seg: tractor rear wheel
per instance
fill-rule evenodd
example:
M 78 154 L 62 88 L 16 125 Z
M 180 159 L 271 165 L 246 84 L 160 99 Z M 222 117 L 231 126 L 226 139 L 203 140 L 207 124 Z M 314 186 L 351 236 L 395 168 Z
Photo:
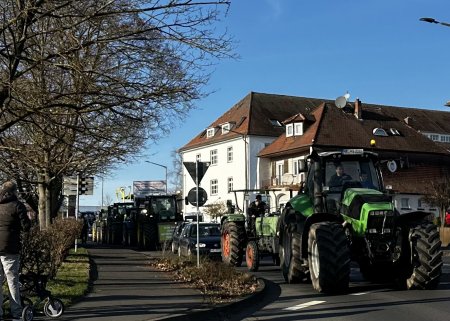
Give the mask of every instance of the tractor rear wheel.
M 438 286 L 442 270 L 442 254 L 440 237 L 436 226 L 429 222 L 423 222 L 409 227 L 409 236 L 404 244 L 403 251 L 403 266 L 401 266 L 400 271 L 408 271 L 402 277 L 407 289 L 434 289 Z
M 286 282 L 292 284 L 301 282 L 305 278 L 305 274 L 304 269 L 301 264 L 301 234 L 296 232 L 290 232 L 289 226 L 285 228 L 283 238 L 282 244 L 280 247 L 280 265 L 282 272 L 284 278 Z
M 313 224 L 310 229 L 308 237 L 308 256 L 310 276 L 314 289 L 319 292 L 334 293 L 340 293 L 348 290 L 350 270 L 350 252 L 347 239 L 343 229 L 342 225 L 334 222 L 323 222 Z
M 229 222 L 227 221 L 223 223 L 222 230 L 221 240 L 222 252 L 222 261 L 231 266 L 241 266 L 243 257 L 243 247 L 245 240 L 245 230 L 243 224 L 238 224 L 234 222 Z
M 250 241 L 247 243 L 246 250 L 246 262 L 248 270 L 253 272 L 258 271 L 259 265 L 259 252 L 257 244 L 255 241 Z

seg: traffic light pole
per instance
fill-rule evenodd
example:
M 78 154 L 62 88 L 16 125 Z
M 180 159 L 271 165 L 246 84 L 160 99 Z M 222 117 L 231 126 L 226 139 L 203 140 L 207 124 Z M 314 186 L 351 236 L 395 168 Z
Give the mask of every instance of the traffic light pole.
M 78 173 L 77 175 L 77 180 L 76 197 L 75 214 L 75 218 L 77 223 L 78 222 L 78 218 L 79 204 L 79 182 L 80 178 Z M 78 235 L 77 237 L 76 235 L 75 240 L 75 252 L 77 252 Z

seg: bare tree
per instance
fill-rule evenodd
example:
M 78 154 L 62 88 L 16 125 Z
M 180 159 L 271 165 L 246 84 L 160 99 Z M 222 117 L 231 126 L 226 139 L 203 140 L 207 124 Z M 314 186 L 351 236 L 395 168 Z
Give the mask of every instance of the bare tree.
M 430 205 L 438 207 L 440 210 L 440 222 L 441 226 L 444 226 L 445 220 L 445 214 L 447 209 L 450 208 L 450 177 L 447 173 L 441 180 L 437 181 L 431 181 L 428 188 L 427 193 L 423 198 L 424 201 Z
M 49 222 L 49 208 L 57 208 L 61 200 L 61 187 L 62 175 L 77 173 L 93 174 L 138 155 L 147 140 L 156 140 L 168 131 L 175 120 L 182 119 L 193 107 L 193 101 L 206 95 L 201 90 L 208 80 L 208 67 L 216 59 L 232 56 L 230 39 L 214 30 L 213 24 L 228 7 L 229 1 L 191 1 L 91 0 L 82 1 L 66 0 L 2 0 L 0 6 L 3 17 L 0 27 L 0 152 L 2 158 L 2 171 L 29 186 L 30 192 L 39 193 L 40 219 Z
M 171 178 L 171 183 L 173 186 L 173 192 L 182 191 L 183 187 L 183 166 L 181 154 L 177 150 L 173 150 L 171 153 L 172 161 L 172 169 L 169 173 L 169 177 Z

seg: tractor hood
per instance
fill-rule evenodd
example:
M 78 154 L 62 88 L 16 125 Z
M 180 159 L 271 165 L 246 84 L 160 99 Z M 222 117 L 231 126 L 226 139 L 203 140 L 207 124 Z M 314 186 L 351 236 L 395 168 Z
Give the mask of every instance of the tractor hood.
M 361 208 L 364 204 L 379 204 L 383 203 L 384 206 L 387 203 L 392 205 L 392 197 L 385 194 L 377 190 L 362 188 L 349 188 L 345 190 L 344 195 L 342 201 L 342 213 L 347 216 L 355 218 L 359 218 L 360 214 Z

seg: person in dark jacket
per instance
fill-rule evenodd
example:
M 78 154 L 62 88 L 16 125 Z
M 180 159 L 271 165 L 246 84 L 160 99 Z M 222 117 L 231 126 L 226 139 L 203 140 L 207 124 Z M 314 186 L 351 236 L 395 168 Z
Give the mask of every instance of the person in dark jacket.
M 19 288 L 19 271 L 20 263 L 21 237 L 21 232 L 29 229 L 31 224 L 27 214 L 26 206 L 17 199 L 17 184 L 11 181 L 7 181 L 2 186 L 0 192 L 0 260 L 1 264 L 0 271 L 0 286 L 6 278 L 9 290 L 11 314 L 14 320 L 20 320 L 22 311 Z M 1 285 L 0 288 L 0 302 L 3 302 L 3 293 Z M 3 311 L 0 304 L 0 320 L 3 316 Z

